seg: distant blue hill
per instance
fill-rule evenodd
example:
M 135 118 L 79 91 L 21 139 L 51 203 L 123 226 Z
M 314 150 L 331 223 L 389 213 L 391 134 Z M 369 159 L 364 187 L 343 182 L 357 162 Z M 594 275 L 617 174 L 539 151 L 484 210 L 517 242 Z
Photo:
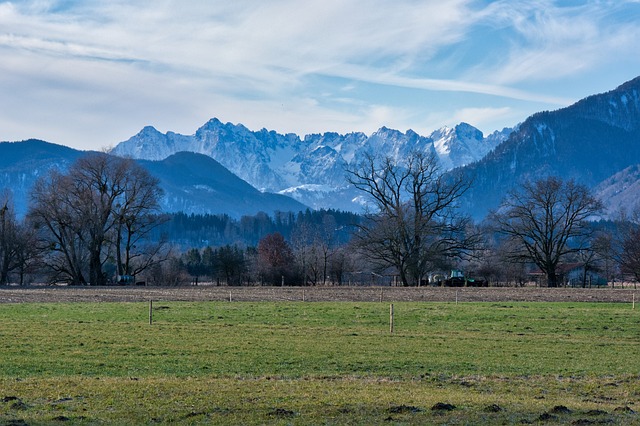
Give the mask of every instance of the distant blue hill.
M 26 214 L 28 208 L 30 192 L 33 185 L 38 178 L 48 173 L 49 169 L 56 168 L 64 171 L 79 158 L 87 153 L 67 147 L 38 140 L 32 139 L 19 142 L 0 142 L 0 191 L 8 190 L 12 193 L 15 210 L 20 217 Z
M 261 192 L 235 175 L 215 160 L 205 155 L 187 152 L 179 152 L 163 160 L 155 161 L 139 160 L 140 164 L 161 180 L 161 186 L 165 191 L 164 210 L 171 212 L 182 211 L 188 213 L 209 213 L 213 214 L 224 213 L 234 217 L 239 217 L 243 215 L 252 215 L 262 211 L 267 213 L 292 211 L 296 212 L 306 210 L 306 206 L 292 198 L 283 195 Z
M 216 161 L 207 156 L 191 153 L 177 153 L 161 161 L 139 161 L 149 172 L 160 180 L 160 185 L 165 192 L 162 204 L 163 211 L 170 212 L 225 214 L 234 217 L 256 214 L 261 211 L 271 214 L 275 211 L 297 211 L 305 210 L 306 206 L 286 196 L 261 192 L 230 172 Z M 28 209 L 31 188 L 39 177 L 45 175 L 53 168 L 65 171 L 79 158 L 89 153 L 44 141 L 31 139 L 19 142 L 0 142 L 0 191 L 9 190 L 13 195 L 15 209 L 19 217 L 25 215 Z

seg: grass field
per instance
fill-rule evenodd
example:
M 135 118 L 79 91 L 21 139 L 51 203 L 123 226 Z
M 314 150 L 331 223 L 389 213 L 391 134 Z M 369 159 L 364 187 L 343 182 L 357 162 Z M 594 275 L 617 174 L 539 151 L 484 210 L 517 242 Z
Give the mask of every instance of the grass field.
M 0 305 L 0 425 L 66 423 L 81 424 L 491 424 L 640 424 L 640 345 L 640 311 L 631 309 L 630 304 L 584 303 L 394 303 L 394 334 L 389 333 L 389 303 L 217 302 L 155 302 L 150 326 L 148 303 L 32 303 Z

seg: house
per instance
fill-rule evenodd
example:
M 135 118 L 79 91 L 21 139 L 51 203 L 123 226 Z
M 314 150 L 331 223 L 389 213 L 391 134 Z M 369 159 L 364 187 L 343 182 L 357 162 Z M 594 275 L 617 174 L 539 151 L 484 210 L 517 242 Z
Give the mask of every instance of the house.
M 562 264 L 557 266 L 556 274 L 558 278 L 558 285 L 565 287 L 596 287 L 607 286 L 607 282 L 606 278 L 599 274 L 597 270 L 587 268 L 585 271 L 585 264 L 579 262 Z M 547 286 L 546 275 L 540 269 L 536 268 L 529 274 L 536 283 L 542 287 Z

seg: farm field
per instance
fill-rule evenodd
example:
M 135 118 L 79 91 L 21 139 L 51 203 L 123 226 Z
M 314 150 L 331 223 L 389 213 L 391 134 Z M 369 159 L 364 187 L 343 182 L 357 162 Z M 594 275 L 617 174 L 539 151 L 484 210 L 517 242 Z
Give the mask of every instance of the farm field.
M 511 301 L 534 302 L 610 302 L 631 303 L 634 293 L 640 304 L 640 292 L 631 283 L 622 288 L 619 283 L 615 288 L 586 288 L 500 287 L 474 288 L 428 287 L 359 287 L 355 286 L 321 287 L 232 287 L 207 285 L 180 287 L 101 287 L 81 286 L 77 287 L 35 286 L 20 287 L 12 286 L 0 286 L 0 303 L 47 302 L 123 302 L 162 301 L 228 301 L 231 296 L 231 301 L 270 301 L 279 302 L 288 301 L 329 302 L 333 301 L 366 302 L 382 301 L 387 302 L 454 302 L 457 297 L 460 302 L 507 302 Z
M 427 301 L 387 300 L 395 295 L 390 289 L 370 289 L 372 300 L 312 301 L 319 294 L 293 289 L 268 290 L 271 300 L 239 301 L 249 293 L 221 293 L 221 299 L 159 300 L 158 294 L 137 293 L 137 301 L 103 301 L 95 296 L 102 291 L 80 292 L 81 303 L 73 303 L 70 292 L 54 290 L 50 293 L 64 295 L 63 302 L 39 301 L 0 304 L 0 424 L 332 424 L 640 424 L 640 309 L 632 309 L 630 290 L 591 290 L 591 296 L 618 293 L 618 303 L 572 300 L 564 291 L 552 292 L 560 302 L 511 300 L 465 301 L 468 289 L 458 290 L 458 301 L 437 301 L 432 293 Z M 394 304 L 394 330 L 390 332 L 390 302 Z M 2 301 L 18 296 L 0 288 Z M 153 322 L 149 323 L 149 302 L 152 298 Z M 137 289 L 115 289 L 126 295 Z M 531 291 L 526 297 L 538 300 Z

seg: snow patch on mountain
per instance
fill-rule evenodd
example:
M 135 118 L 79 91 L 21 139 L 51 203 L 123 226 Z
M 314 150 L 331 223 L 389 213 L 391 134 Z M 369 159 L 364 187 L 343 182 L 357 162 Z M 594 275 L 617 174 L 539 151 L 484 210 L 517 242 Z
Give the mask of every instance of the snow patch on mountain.
M 433 154 L 439 159 L 443 171 L 462 166 L 480 159 L 509 136 L 509 129 L 493 133 L 485 138 L 480 130 L 466 123 L 462 123 L 452 128 L 445 127 L 435 131 L 429 136 L 422 136 L 411 130 L 404 132 L 383 127 L 369 136 L 359 131 L 343 135 L 333 132 L 306 135 L 303 139 L 294 134 L 282 134 L 264 129 L 253 132 L 241 124 L 224 123 L 213 117 L 192 135 L 183 135 L 171 132 L 164 134 L 150 126 L 143 128 L 138 134 L 119 144 L 112 150 L 113 154 L 138 159 L 161 160 L 177 152 L 184 151 L 199 153 L 212 157 L 236 175 L 262 191 L 285 193 L 312 207 L 336 207 L 336 203 L 344 209 L 358 208 L 359 202 L 355 201 L 357 193 L 347 182 L 345 170 L 352 165 L 358 164 L 368 155 L 383 153 L 399 162 L 415 151 Z
M 597 198 L 601 200 L 606 207 L 604 212 L 610 217 L 616 218 L 621 214 L 631 214 L 640 207 L 640 164 L 636 164 L 628 167 L 616 173 L 609 178 L 603 181 L 594 188 L 594 193 Z

